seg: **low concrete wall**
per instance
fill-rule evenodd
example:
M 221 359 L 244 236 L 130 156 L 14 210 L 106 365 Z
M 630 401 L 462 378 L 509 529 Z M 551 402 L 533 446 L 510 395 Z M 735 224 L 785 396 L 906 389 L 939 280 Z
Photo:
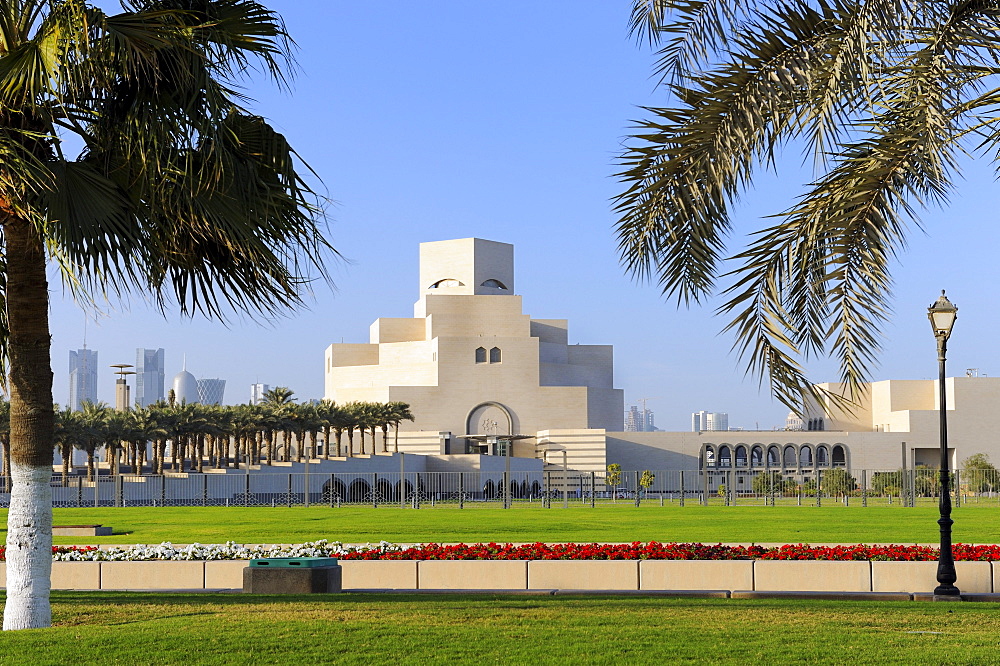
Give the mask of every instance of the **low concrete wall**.
M 918 594 L 931 592 L 936 584 L 936 562 L 723 560 L 713 561 L 685 560 L 545 560 L 523 561 L 452 560 L 341 560 L 344 589 L 431 590 L 608 590 L 641 591 L 736 590 L 778 592 L 894 592 Z M 191 590 L 242 589 L 245 561 L 147 561 L 139 562 L 53 562 L 52 587 L 58 590 Z M 959 589 L 964 593 L 993 593 L 1000 590 L 1000 562 L 956 562 Z M 0 562 L 0 588 L 6 585 L 5 564 Z

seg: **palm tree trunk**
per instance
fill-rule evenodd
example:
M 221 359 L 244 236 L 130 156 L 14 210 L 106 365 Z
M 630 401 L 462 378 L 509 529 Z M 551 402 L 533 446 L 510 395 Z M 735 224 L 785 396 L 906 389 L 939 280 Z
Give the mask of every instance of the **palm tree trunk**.
M 342 451 L 341 442 L 343 433 L 343 429 L 337 428 L 339 429 L 335 429 L 336 449 L 336 457 L 342 457 Z
M 399 421 L 394 421 L 394 453 L 399 451 L 398 447 Z
M 348 444 L 347 450 L 348 454 L 348 457 L 353 457 L 353 440 L 354 430 L 351 426 L 347 428 Z
M 61 454 L 63 459 L 62 464 L 62 468 L 61 487 L 68 487 L 68 477 L 72 453 L 72 445 L 63 445 L 61 448 Z
M 49 598 L 52 558 L 52 512 L 51 487 L 54 420 L 48 303 L 45 250 L 41 240 L 28 221 L 8 213 L 0 212 L 5 242 L 7 323 L 9 327 L 10 450 L 12 483 L 8 521 L 6 560 L 7 591 L 3 625 L 3 630 L 48 627 L 52 624 Z M 4 202 L 0 200 L 0 211 L 4 211 Z
M 3 492 L 8 493 L 10 492 L 11 459 L 10 452 L 10 443 L 9 438 L 4 437 L 2 441 L 3 451 L 2 473 L 3 479 Z
M 95 453 L 92 448 L 88 448 L 87 452 L 88 456 L 87 464 L 88 476 L 88 480 L 95 483 Z
M 388 452 L 387 445 L 387 440 L 388 428 L 387 424 L 382 426 L 383 442 L 383 452 Z

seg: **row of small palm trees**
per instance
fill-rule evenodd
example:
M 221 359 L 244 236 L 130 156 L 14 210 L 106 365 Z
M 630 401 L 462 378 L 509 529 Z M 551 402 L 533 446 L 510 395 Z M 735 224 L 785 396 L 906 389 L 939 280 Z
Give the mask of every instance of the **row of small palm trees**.
M 97 472 L 98 453 L 103 452 L 111 475 L 125 471 L 135 474 L 162 474 L 166 471 L 204 471 L 206 466 L 218 468 L 297 461 L 316 458 L 320 434 L 324 443 L 322 458 L 376 454 L 378 435 L 381 431 L 381 452 L 389 452 L 388 436 L 390 427 L 394 429 L 392 452 L 398 451 L 398 431 L 400 423 L 414 418 L 406 402 L 350 402 L 341 405 L 329 400 L 299 405 L 288 388 L 278 387 L 268 392 L 261 404 L 232 406 L 177 403 L 172 398 L 128 411 L 117 411 L 102 403 L 84 403 L 80 412 L 56 407 L 55 448 L 62 457 L 62 484 L 67 484 L 74 449 L 87 452 L 87 476 L 92 480 Z M 9 403 L 0 400 L 0 440 L 4 453 L 4 478 L 8 475 Z

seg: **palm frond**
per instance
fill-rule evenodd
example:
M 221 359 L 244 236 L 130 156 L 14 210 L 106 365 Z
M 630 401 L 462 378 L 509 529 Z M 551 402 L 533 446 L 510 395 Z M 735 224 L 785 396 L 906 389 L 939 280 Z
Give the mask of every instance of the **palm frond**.
M 673 109 L 646 109 L 656 117 L 641 124 L 635 137 L 640 143 L 629 147 L 619 162 L 625 169 L 618 174 L 628 188 L 615 199 L 615 210 L 621 215 L 615 227 L 622 261 L 628 272 L 641 279 L 657 279 L 665 294 L 677 296 L 680 301 L 697 301 L 712 290 L 730 226 L 728 206 L 751 181 L 755 167 L 772 162 L 775 148 L 802 129 L 808 112 L 802 104 L 810 88 L 809 69 L 822 50 L 815 47 L 838 39 L 838 25 L 826 16 L 805 8 L 801 14 L 786 17 L 782 32 L 753 33 L 741 38 L 741 51 L 733 62 L 694 79 L 690 85 L 671 87 L 681 106 Z

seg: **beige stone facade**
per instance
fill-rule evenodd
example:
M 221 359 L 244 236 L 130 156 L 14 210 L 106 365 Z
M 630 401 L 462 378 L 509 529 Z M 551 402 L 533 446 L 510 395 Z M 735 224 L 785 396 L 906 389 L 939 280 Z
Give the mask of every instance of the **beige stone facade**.
M 568 322 L 562 319 L 533 319 L 522 311 L 521 297 L 515 294 L 513 246 L 504 243 L 470 238 L 420 244 L 419 293 L 412 318 L 381 318 L 372 324 L 368 344 L 331 344 L 325 352 L 325 395 L 341 404 L 352 401 L 402 401 L 408 403 L 417 420 L 401 424 L 400 451 L 440 457 L 457 470 L 462 466 L 458 457 L 471 453 L 499 453 L 494 447 L 481 448 L 462 435 L 525 435 L 511 447 L 514 457 L 535 458 L 548 470 L 604 471 L 608 463 L 619 463 L 624 470 L 691 470 L 701 472 L 775 470 L 804 477 L 824 468 L 843 467 L 854 470 L 891 470 L 938 464 L 937 381 L 883 381 L 870 384 L 858 407 L 850 412 L 819 405 L 803 416 L 804 431 L 623 432 L 623 392 L 613 386 L 613 353 L 611 345 L 569 345 Z M 947 379 L 951 463 L 955 466 L 974 453 L 985 453 L 1000 463 L 1000 378 L 972 377 Z M 823 388 L 834 393 L 843 387 L 824 383 Z
M 596 444 L 605 431 L 623 429 L 623 392 L 613 387 L 613 354 L 611 345 L 569 345 L 567 320 L 535 319 L 523 313 L 521 297 L 514 293 L 513 246 L 503 243 L 471 238 L 420 244 L 419 296 L 412 318 L 382 318 L 372 324 L 368 344 L 331 344 L 325 352 L 325 396 L 340 403 L 355 401 L 402 401 L 408 403 L 417 420 L 403 423 L 399 449 L 424 453 L 459 454 L 474 450 L 463 435 L 530 435 L 514 444 L 513 454 L 520 457 L 542 457 L 557 444 L 549 437 L 540 443 L 535 436 L 541 431 L 585 431 L 583 448 L 572 451 L 574 462 L 590 469 L 604 469 L 603 447 Z

